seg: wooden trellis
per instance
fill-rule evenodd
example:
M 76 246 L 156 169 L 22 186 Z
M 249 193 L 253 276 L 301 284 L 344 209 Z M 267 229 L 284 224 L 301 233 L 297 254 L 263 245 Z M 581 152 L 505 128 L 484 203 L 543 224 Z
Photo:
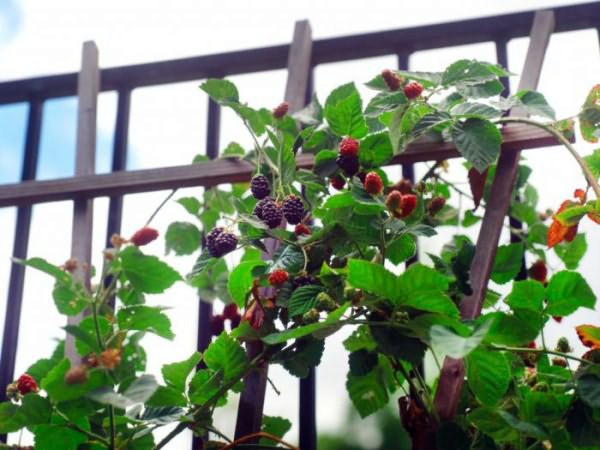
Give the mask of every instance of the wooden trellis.
M 596 2 L 535 13 L 530 12 L 315 41 L 311 37 L 310 25 L 305 21 L 297 23 L 291 45 L 287 45 L 178 60 L 99 70 L 97 49 L 92 42 L 84 44 L 82 71 L 78 73 L 0 83 L 0 104 L 29 102 L 29 112 L 21 183 L 0 186 L 0 207 L 17 206 L 16 236 L 13 249 L 13 257 L 25 258 L 27 253 L 32 206 L 39 203 L 66 200 L 74 201 L 72 255 L 83 261 L 90 261 L 91 241 L 81 236 L 91 236 L 92 199 L 103 196 L 110 196 L 107 243 L 111 234 L 120 232 L 123 195 L 172 188 L 215 185 L 249 180 L 253 169 L 252 165 L 241 160 L 218 159 L 220 107 L 210 100 L 208 104 L 206 155 L 213 160 L 204 164 L 131 171 L 125 171 L 131 91 L 138 87 L 215 77 L 287 67 L 288 73 L 285 95 L 292 111 L 300 109 L 307 102 L 312 90 L 312 73 L 317 64 L 391 54 L 397 55 L 399 68 L 408 69 L 410 55 L 419 50 L 489 41 L 495 42 L 499 64 L 507 66 L 507 41 L 530 34 L 530 44 L 518 89 L 536 89 L 549 39 L 553 32 L 596 27 L 600 20 L 600 4 Z M 505 219 L 521 150 L 554 145 L 556 141 L 542 130 L 512 125 L 503 129 L 503 144 L 490 199 L 483 221 L 472 270 L 473 294 L 462 301 L 461 310 L 463 318 L 473 318 L 479 315 L 495 254 L 502 225 Z M 74 177 L 44 181 L 35 181 L 43 107 L 45 99 L 76 94 L 79 99 L 76 172 Z M 13 380 L 23 292 L 24 266 L 12 265 L 0 364 L 0 386 L 4 386 Z M 97 94 L 107 90 L 117 90 L 118 105 L 112 167 L 112 174 L 94 175 L 94 158 Z M 266 382 L 266 370 L 248 376 L 241 398 L 236 429 L 236 437 L 258 431 L 261 422 Z M 441 418 L 452 418 L 464 379 L 464 368 L 461 361 L 446 359 L 434 403 Z M 300 449 L 316 450 L 315 391 L 315 375 L 313 371 L 300 385 Z M 413 177 L 412 163 L 422 161 L 437 161 L 460 156 L 452 144 L 423 143 L 410 145 L 406 151 L 392 160 L 389 164 L 401 164 L 404 177 Z M 198 350 L 204 350 L 210 342 L 209 322 L 212 315 L 212 305 L 201 301 L 199 311 Z M 303 168 L 311 168 L 314 158 L 309 154 L 299 154 L 296 165 Z M 73 359 L 76 355 L 67 337 L 66 354 Z

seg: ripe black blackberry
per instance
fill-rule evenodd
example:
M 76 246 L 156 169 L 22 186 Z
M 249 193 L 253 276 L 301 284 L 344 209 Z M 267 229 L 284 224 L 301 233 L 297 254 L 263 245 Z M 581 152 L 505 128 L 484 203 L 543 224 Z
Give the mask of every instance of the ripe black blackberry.
M 345 156 L 340 154 L 337 158 L 336 162 L 338 166 L 343 171 L 346 176 L 351 177 L 356 174 L 359 170 L 359 160 L 357 156 Z
M 216 252 L 215 245 L 215 241 L 216 237 L 220 235 L 223 231 L 223 228 L 219 227 L 217 227 L 210 231 L 205 237 L 206 247 L 211 255 L 214 256 Z
M 293 288 L 296 289 L 302 286 L 317 284 L 317 280 L 313 277 L 309 275 L 299 275 L 293 280 L 292 285 L 293 283 Z
M 259 200 L 263 199 L 269 196 L 271 191 L 270 185 L 268 180 L 264 175 L 260 175 L 260 174 L 253 177 L 250 184 L 250 187 L 253 197 Z
M 269 228 L 275 228 L 279 226 L 283 218 L 283 212 L 279 205 L 275 201 L 271 200 L 264 203 L 260 211 L 261 216 L 259 216 L 263 221 Z
M 214 257 L 220 257 L 236 249 L 238 241 L 238 238 L 234 234 L 227 232 L 222 232 L 214 239 L 213 246 L 213 250 L 210 254 Z
M 284 201 L 282 207 L 284 216 L 289 224 L 295 225 L 301 222 L 305 214 L 304 207 L 302 201 L 295 195 L 289 195 Z
M 256 203 L 255 208 L 254 206 L 253 214 L 257 216 L 259 219 L 263 220 L 263 216 L 262 212 L 264 205 L 270 202 L 274 202 L 274 199 L 270 197 L 265 197 L 267 198 L 262 199 Z

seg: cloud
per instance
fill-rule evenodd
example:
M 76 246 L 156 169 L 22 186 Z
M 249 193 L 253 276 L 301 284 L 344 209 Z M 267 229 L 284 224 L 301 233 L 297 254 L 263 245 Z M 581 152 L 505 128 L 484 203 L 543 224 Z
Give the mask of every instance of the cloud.
M 9 44 L 11 39 L 15 37 L 22 23 L 22 14 L 20 10 L 13 0 L 0 0 L 0 47 Z

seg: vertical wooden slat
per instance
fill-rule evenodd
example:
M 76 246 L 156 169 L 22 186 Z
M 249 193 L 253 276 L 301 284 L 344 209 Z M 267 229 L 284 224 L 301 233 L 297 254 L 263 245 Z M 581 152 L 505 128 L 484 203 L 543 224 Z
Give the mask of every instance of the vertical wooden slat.
M 5 386 L 13 382 L 20 324 L 25 273 L 25 267 L 14 263 L 11 267 L 4 323 L 2 346 L 0 361 L 0 401 L 6 401 Z M 37 98 L 30 101 L 29 108 L 21 181 L 31 180 L 35 179 L 38 157 L 43 107 L 43 101 Z M 25 206 L 17 208 L 17 214 L 12 255 L 15 258 L 25 259 L 27 255 L 30 233 L 32 206 Z M 0 435 L 0 442 L 6 442 L 6 435 Z
M 503 152 L 499 159 L 486 210 L 482 223 L 471 269 L 471 283 L 473 294 L 464 298 L 460 306 L 462 319 L 474 319 L 480 314 L 496 252 L 499 238 L 510 203 L 512 188 L 517 174 L 520 152 Z M 518 89 L 535 89 L 538 83 L 547 46 L 555 24 L 553 11 L 540 11 L 535 14 L 525 63 Z M 454 416 L 464 381 L 464 365 L 462 360 L 447 358 L 445 359 L 436 393 L 435 406 L 439 416 L 443 420 L 450 419 Z M 523 111 L 514 111 L 510 114 L 524 115 Z
M 221 110 L 219 105 L 209 97 L 208 99 L 207 133 L 206 142 L 207 156 L 211 159 L 217 158 L 219 153 L 220 135 L 220 117 Z M 198 319 L 197 348 L 198 352 L 204 352 L 211 342 L 212 336 L 210 325 L 211 320 L 213 316 L 213 304 L 200 298 L 199 304 Z M 192 440 L 192 449 L 203 448 L 204 436 L 199 436 L 193 435 Z M 206 367 L 202 360 L 197 368 L 202 369 Z
M 293 40 L 291 44 L 288 59 L 288 75 L 285 93 L 285 99 L 288 103 L 290 112 L 297 111 L 305 105 L 305 96 L 309 81 L 312 47 L 311 28 L 309 22 L 305 20 L 296 22 Z M 244 380 L 245 388 L 240 397 L 235 434 L 236 439 L 260 430 L 266 389 L 267 375 L 267 368 L 266 366 L 250 373 Z M 249 358 L 253 358 L 262 352 L 262 344 L 258 341 L 254 341 L 247 344 L 247 353 Z M 267 245 L 268 250 L 272 250 L 272 246 Z
M 78 118 L 75 175 L 89 175 L 95 173 L 96 120 L 97 110 L 97 99 L 100 81 L 98 62 L 98 49 L 93 41 L 84 42 L 82 56 L 82 64 L 78 80 Z M 91 263 L 91 253 L 93 222 L 93 200 L 78 199 L 74 200 L 71 251 L 71 256 L 80 262 L 74 274 L 75 279 L 89 289 L 89 270 Z M 65 346 L 65 354 L 73 364 L 78 364 L 80 358 L 74 346 L 74 340 L 71 335 L 67 335 Z M 68 318 L 68 325 L 76 325 L 81 321 L 83 314 Z

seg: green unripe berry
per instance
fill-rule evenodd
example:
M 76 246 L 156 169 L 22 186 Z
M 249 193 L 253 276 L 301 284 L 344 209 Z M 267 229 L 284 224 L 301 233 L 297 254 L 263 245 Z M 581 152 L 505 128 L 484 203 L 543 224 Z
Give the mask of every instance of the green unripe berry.
M 315 306 L 318 311 L 332 311 L 337 308 L 337 304 L 330 295 L 325 292 L 320 292 L 316 298 L 316 304 Z

